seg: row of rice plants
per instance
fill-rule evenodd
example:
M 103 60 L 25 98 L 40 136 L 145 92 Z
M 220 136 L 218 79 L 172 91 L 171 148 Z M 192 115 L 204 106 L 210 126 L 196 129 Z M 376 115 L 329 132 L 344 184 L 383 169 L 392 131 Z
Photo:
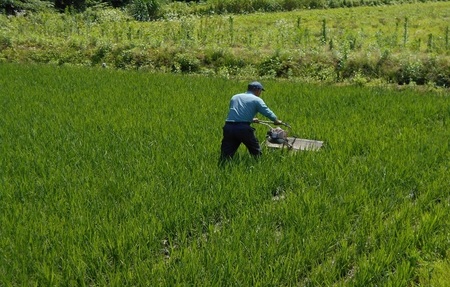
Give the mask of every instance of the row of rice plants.
M 223 169 L 217 166 L 222 127 L 230 95 L 245 90 L 246 82 L 188 76 L 46 66 L 21 66 L 2 64 L 0 68 L 1 107 L 0 142 L 0 205 L 2 209 L 0 217 L 0 285 L 259 285 L 330 285 L 334 284 L 373 285 L 407 285 L 416 282 L 436 282 L 443 280 L 445 272 L 432 273 L 430 265 L 448 271 L 448 211 L 450 183 L 448 176 L 450 98 L 439 94 L 364 88 L 315 86 L 287 82 L 265 81 L 266 93 L 262 96 L 278 115 L 293 126 L 292 133 L 302 137 L 325 140 L 326 146 L 321 152 L 301 152 L 295 155 L 266 149 L 261 161 L 252 161 L 243 147 L 234 161 Z M 263 139 L 267 127 L 255 126 L 259 138 Z

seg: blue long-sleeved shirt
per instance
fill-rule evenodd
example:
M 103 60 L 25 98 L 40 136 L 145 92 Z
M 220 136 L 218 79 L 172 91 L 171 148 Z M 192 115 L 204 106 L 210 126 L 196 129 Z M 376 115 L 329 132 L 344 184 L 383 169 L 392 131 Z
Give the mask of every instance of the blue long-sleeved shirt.
M 231 98 L 229 108 L 229 112 L 226 121 L 229 122 L 253 122 L 253 118 L 255 117 L 258 112 L 273 121 L 277 120 L 277 116 L 269 109 L 265 103 L 261 98 L 256 96 L 248 90 L 246 93 L 236 94 Z

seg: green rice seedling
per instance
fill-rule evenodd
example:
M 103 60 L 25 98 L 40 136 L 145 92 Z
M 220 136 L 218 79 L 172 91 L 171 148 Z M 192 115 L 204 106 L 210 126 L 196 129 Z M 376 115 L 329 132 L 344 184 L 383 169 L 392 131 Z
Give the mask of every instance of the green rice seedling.
M 449 188 L 448 171 L 449 97 L 443 93 L 401 89 L 314 85 L 286 81 L 264 80 L 264 99 L 280 118 L 292 126 L 292 133 L 302 138 L 324 140 L 324 148 L 317 152 L 287 153 L 265 147 L 263 157 L 255 162 L 241 146 L 235 159 L 222 169 L 217 164 L 223 125 L 230 95 L 244 91 L 248 81 L 90 68 L 1 64 L 0 69 L 0 189 L 0 226 L 0 285 L 303 285 L 410 285 L 416 282 L 445 282 L 446 272 Z M 267 127 L 254 125 L 258 138 L 264 140 Z

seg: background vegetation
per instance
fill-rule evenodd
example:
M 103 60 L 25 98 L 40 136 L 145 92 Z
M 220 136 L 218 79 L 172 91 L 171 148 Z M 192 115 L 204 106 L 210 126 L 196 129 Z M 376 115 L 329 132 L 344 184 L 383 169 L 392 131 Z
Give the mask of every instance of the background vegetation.
M 80 12 L 93 7 L 107 5 L 112 7 L 129 9 L 132 14 L 136 13 L 140 15 L 146 14 L 152 19 L 156 19 L 165 16 L 166 9 L 178 9 L 189 10 L 189 13 L 201 14 L 220 13 L 231 13 L 235 14 L 259 12 L 268 12 L 291 11 L 297 9 L 309 9 L 347 7 L 367 6 L 390 5 L 395 4 L 416 3 L 416 1 L 410 0 L 322 0 L 0 0 L 0 12 L 11 14 L 21 13 L 29 11 L 42 11 L 51 8 L 61 12 L 70 9 Z M 148 19 L 137 19 L 140 20 L 150 20 Z
M 301 152 L 294 154 L 265 150 L 261 161 L 255 162 L 240 148 L 238 158 L 222 170 L 217 165 L 222 127 L 230 96 L 245 89 L 247 81 L 191 76 L 66 67 L 1 64 L 0 69 L 0 227 L 0 285 L 91 286 L 256 286 L 260 285 L 313 286 L 445 286 L 449 279 L 449 227 L 450 182 L 449 175 L 450 99 L 445 91 L 423 93 L 409 89 L 395 90 L 350 86 L 321 86 L 266 80 L 264 98 L 279 116 L 293 126 L 292 135 L 325 141 L 325 148 L 319 152 Z M 259 139 L 265 138 L 266 126 L 255 126 Z
M 269 13 L 256 13 L 248 15 L 212 15 L 194 16 L 190 7 L 201 7 L 185 4 L 164 6 L 164 17 L 158 21 L 144 22 L 135 20 L 128 13 L 118 9 L 90 8 L 82 13 L 75 13 L 68 10 L 64 13 L 31 13 L 24 16 L 10 16 L 0 15 L 0 61 L 26 63 L 50 63 L 60 65 L 104 66 L 122 69 L 137 69 L 157 72 L 194 73 L 208 76 L 299 79 L 303 81 L 346 83 L 362 85 L 375 85 L 387 83 L 448 87 L 450 83 L 450 43 L 449 38 L 450 2 L 435 2 L 376 7 L 343 8 L 322 10 L 302 10 L 291 12 Z M 148 15 L 141 15 L 143 20 L 148 19 Z

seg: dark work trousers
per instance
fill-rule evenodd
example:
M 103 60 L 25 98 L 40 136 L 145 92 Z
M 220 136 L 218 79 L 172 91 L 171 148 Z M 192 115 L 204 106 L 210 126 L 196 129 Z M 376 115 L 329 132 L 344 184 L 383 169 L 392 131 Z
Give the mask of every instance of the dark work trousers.
M 242 142 L 246 146 L 250 154 L 256 157 L 262 155 L 260 145 L 254 133 L 255 129 L 250 126 L 250 123 L 234 123 L 226 122 L 223 128 L 223 137 L 221 145 L 221 155 L 220 160 L 223 161 L 232 158 L 236 152 Z

